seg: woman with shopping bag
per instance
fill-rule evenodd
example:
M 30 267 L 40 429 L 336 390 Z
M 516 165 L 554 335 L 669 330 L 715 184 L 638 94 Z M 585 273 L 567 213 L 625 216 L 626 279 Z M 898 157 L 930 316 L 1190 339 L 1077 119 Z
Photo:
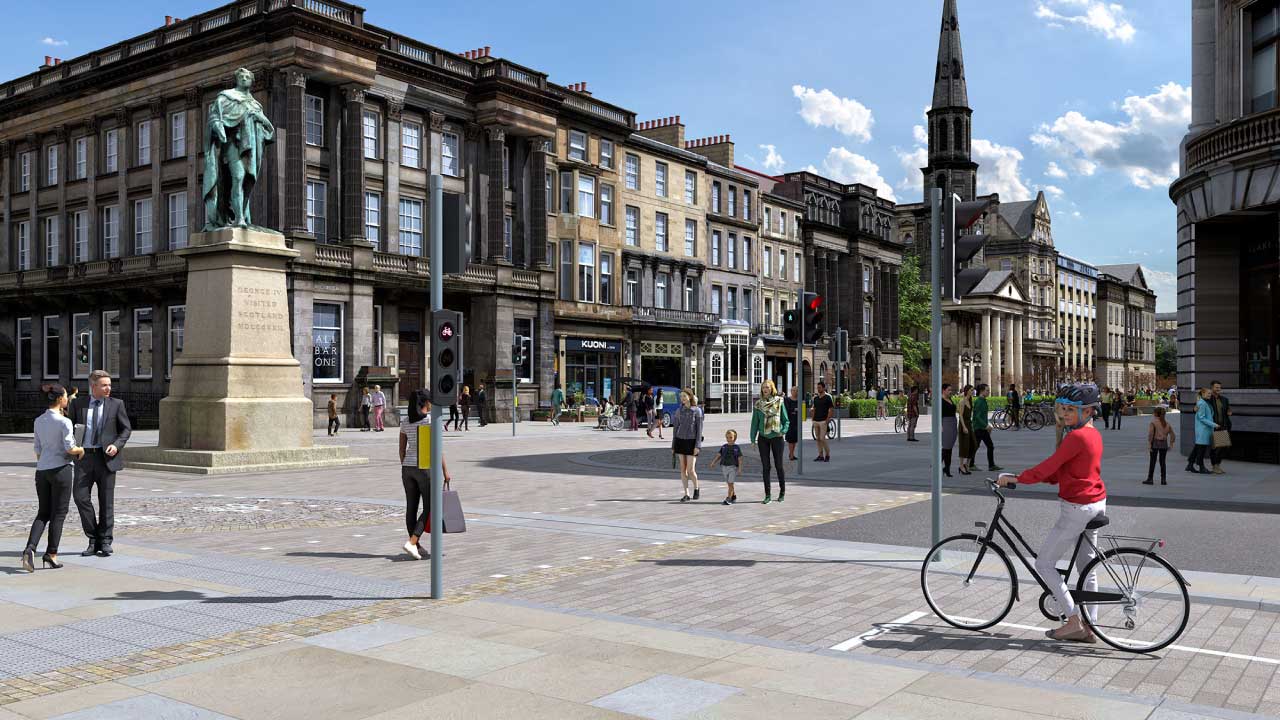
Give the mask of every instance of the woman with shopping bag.
M 406 497 L 406 526 L 409 538 L 403 546 L 404 551 L 417 561 L 430 554 L 420 547 L 420 538 L 427 532 L 431 503 L 430 471 L 419 467 L 419 428 L 431 425 L 431 404 L 429 393 L 422 388 L 412 392 L 409 397 L 408 422 L 400 425 L 399 449 L 402 481 Z M 451 477 L 442 453 L 441 458 L 441 468 L 445 485 L 449 485 Z M 419 515 L 420 504 L 423 509 Z

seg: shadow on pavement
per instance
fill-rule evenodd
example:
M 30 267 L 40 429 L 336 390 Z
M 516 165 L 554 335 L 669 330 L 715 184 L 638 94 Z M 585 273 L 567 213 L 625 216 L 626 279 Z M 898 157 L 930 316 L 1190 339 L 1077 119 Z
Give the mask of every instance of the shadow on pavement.
M 782 560 L 684 559 L 643 560 L 637 561 L 658 566 L 683 567 L 752 567 L 756 565 L 781 564 L 871 564 L 894 563 L 917 565 L 922 562 L 922 558 L 902 559 L 802 559 Z
M 397 555 L 371 554 L 351 552 L 290 552 L 285 554 L 285 557 L 307 557 L 326 558 L 349 559 L 383 559 L 392 562 L 415 562 L 416 560 L 406 555 Z
M 1050 655 L 1105 659 L 1125 658 L 1125 660 L 1159 662 L 1163 657 L 1154 654 L 1126 653 L 1101 645 L 1090 645 L 1078 643 L 1062 643 L 1040 638 L 1021 638 L 1005 633 L 995 633 L 988 631 L 965 632 L 929 626 L 909 625 L 896 625 L 884 633 L 867 638 L 862 644 L 868 648 L 878 650 L 896 650 L 904 653 L 921 652 L 936 652 L 941 649 L 964 651 L 985 651 L 1018 650 L 1038 652 Z

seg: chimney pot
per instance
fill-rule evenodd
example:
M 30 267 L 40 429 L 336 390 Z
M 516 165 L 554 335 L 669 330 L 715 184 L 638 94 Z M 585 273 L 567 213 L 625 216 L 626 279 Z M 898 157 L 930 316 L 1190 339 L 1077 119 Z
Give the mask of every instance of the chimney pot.
M 58 65 L 62 63 L 62 59 L 60 58 L 54 58 L 54 65 Z
M 484 56 L 489 58 L 490 54 L 490 46 L 484 46 Z
M 172 16 L 166 14 L 165 19 L 165 26 L 168 26 L 172 25 L 173 20 Z
M 676 115 L 675 117 L 675 121 L 678 125 L 681 121 L 681 117 L 680 115 Z
M 52 57 L 50 56 L 44 56 L 44 66 L 48 66 L 52 65 Z

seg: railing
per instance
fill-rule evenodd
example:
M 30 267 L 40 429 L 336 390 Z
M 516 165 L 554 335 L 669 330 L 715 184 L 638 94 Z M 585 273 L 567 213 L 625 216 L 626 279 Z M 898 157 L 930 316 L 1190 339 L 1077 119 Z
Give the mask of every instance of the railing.
M 348 24 L 354 24 L 354 15 L 352 9 L 321 0 L 303 0 L 301 7 L 311 12 Z
M 374 266 L 375 270 L 393 272 L 408 273 L 410 270 L 410 262 L 411 258 L 409 256 L 390 253 L 374 252 Z M 319 259 L 319 252 L 321 248 L 317 246 L 317 259 Z
M 718 316 L 712 313 L 680 310 L 664 308 L 638 307 L 633 309 L 635 321 L 680 324 L 715 325 L 719 320 Z
M 469 77 L 475 77 L 475 67 L 468 63 L 444 53 L 438 53 L 439 66 L 452 72 Z
M 435 65 L 435 59 L 434 55 L 431 51 L 408 42 L 400 41 L 396 47 L 397 51 L 402 55 L 426 64 Z
M 153 257 L 149 255 L 127 257 L 122 259 L 121 272 L 133 272 L 150 269 L 153 265 Z
M 352 265 L 353 254 L 352 249 L 348 247 L 328 245 L 315 245 L 315 261 L 320 264 L 334 265 L 346 267 Z
M 1266 112 L 1248 116 L 1206 132 L 1189 141 L 1187 145 L 1187 173 L 1189 174 L 1218 161 L 1253 150 L 1272 148 L 1280 144 L 1280 107 Z
M 473 264 L 469 264 L 462 276 L 466 279 L 486 283 L 496 283 L 497 279 L 497 267 Z
M 514 269 L 512 279 L 513 285 L 536 290 L 540 288 L 540 274 L 536 271 L 532 271 L 520 269 Z
M 575 95 L 567 95 L 564 100 L 564 104 L 582 111 L 628 126 L 634 125 L 634 114 L 621 111 Z

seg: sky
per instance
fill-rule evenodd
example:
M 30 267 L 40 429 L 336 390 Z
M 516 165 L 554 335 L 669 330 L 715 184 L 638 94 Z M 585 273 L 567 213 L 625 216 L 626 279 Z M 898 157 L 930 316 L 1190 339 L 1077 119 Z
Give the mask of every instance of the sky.
M 812 0 L 804 5 L 760 0 L 723 0 L 529 4 L 526 0 L 439 3 L 420 0 L 366 0 L 366 21 L 452 51 L 491 45 L 493 54 L 546 73 L 558 83 L 585 82 L 596 97 L 635 111 L 639 120 L 681 115 L 688 138 L 731 134 L 738 164 L 773 173 L 810 168 L 839 181 L 867 183 L 898 202 L 920 201 L 924 117 L 931 95 L 943 0 Z M 1190 2 L 1178 0 L 959 0 L 959 19 L 973 119 L 973 151 L 979 167 L 979 193 L 998 192 L 1002 200 L 1023 200 L 1045 191 L 1053 217 L 1053 235 L 1059 251 L 1095 264 L 1142 263 L 1163 312 L 1175 310 L 1175 212 L 1167 188 L 1177 174 L 1178 146 L 1190 120 Z M 6 11 L 9 41 L 0 46 L 0 77 L 13 78 L 33 71 L 46 54 L 69 59 L 161 26 L 166 14 L 183 18 L 219 6 L 217 0 L 129 0 L 129 12 L 105 11 L 98 0 L 61 0 L 51 3 L 12 3 Z

